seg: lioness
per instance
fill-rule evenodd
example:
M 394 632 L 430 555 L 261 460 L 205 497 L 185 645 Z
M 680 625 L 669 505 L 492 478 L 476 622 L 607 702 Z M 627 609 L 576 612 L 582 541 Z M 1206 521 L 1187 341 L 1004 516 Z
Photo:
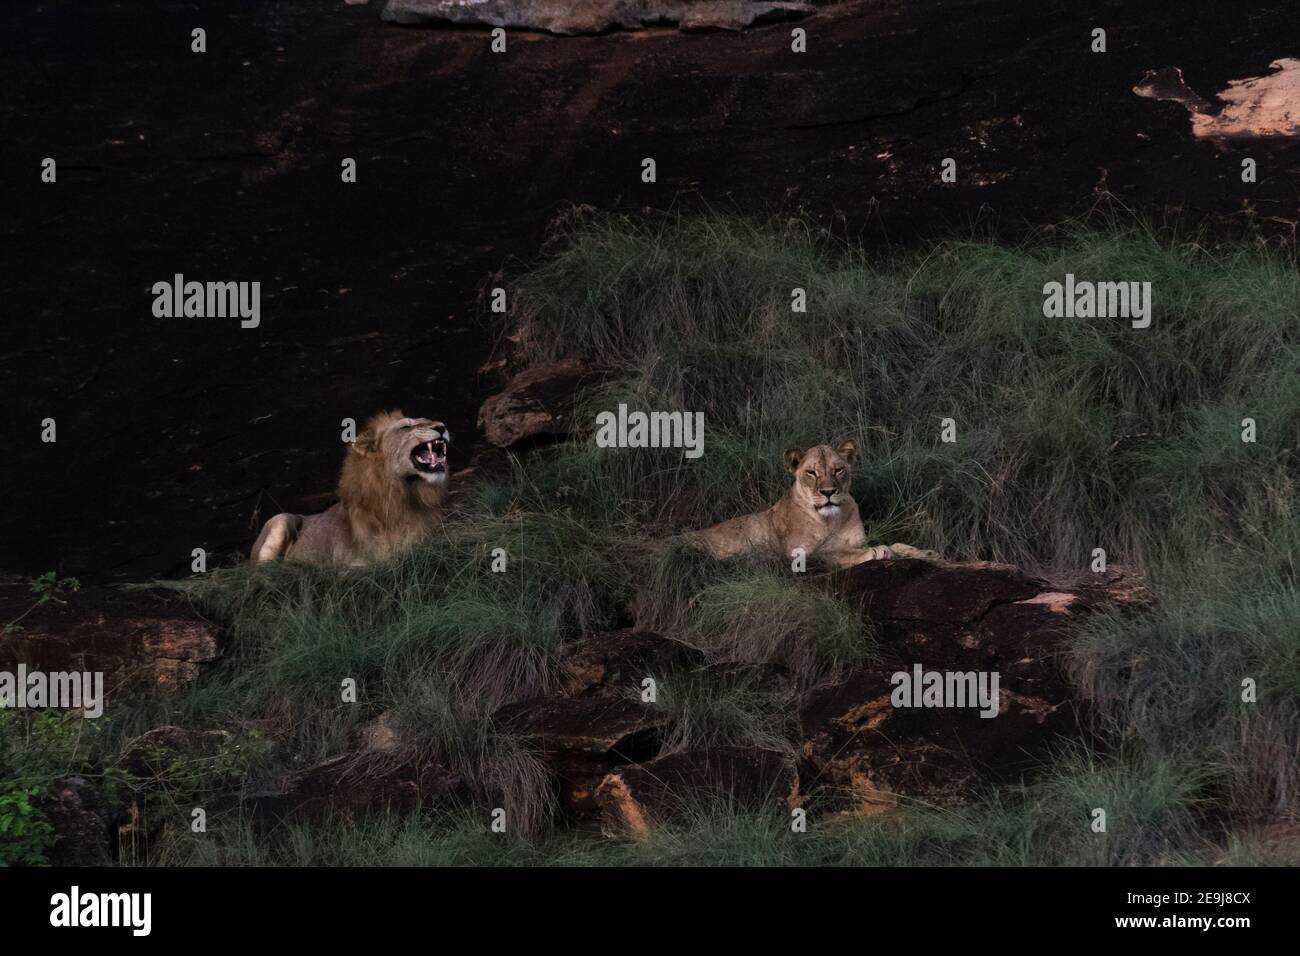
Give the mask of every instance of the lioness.
M 319 515 L 277 514 L 266 523 L 251 551 L 252 562 L 283 558 L 319 563 L 365 564 L 389 557 L 417 543 L 440 521 L 449 478 L 447 459 L 449 432 L 441 422 L 423 418 L 407 418 L 399 411 L 389 411 L 371 417 L 346 453 L 338 486 L 338 502 Z
M 715 558 L 724 558 L 761 548 L 789 558 L 795 549 L 802 549 L 806 557 L 815 556 L 837 567 L 848 567 L 865 561 L 895 557 L 938 557 L 932 552 L 926 552 L 901 544 L 866 547 L 865 533 L 856 503 L 849 493 L 853 464 L 859 455 L 856 441 L 847 438 L 836 445 L 818 445 L 810 449 L 791 448 L 782 453 L 786 469 L 795 479 L 787 494 L 768 510 L 731 519 L 691 535 Z

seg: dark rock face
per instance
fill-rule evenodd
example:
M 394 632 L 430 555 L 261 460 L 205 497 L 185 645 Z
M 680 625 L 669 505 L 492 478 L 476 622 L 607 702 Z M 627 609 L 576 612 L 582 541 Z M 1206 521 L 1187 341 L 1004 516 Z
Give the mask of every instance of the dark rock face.
M 914 560 L 888 560 L 860 564 L 834 576 L 830 581 L 836 591 L 857 601 L 865 619 L 884 625 L 899 624 L 910 620 L 957 625 L 972 622 L 987 613 L 993 606 L 1030 598 L 1044 590 L 1044 583 L 1031 578 L 1012 566 L 989 563 L 952 564 Z
M 380 753 L 341 754 L 312 767 L 285 775 L 270 786 L 246 797 L 243 805 L 257 824 L 264 826 L 288 821 L 321 820 L 338 816 L 350 818 L 388 810 L 399 813 L 450 806 L 464 795 L 464 786 L 459 778 L 433 760 L 395 759 Z
M 617 766 L 650 760 L 658 754 L 669 721 L 653 706 L 623 697 L 585 696 L 581 697 L 546 697 L 507 706 L 497 713 L 498 718 L 523 730 L 526 740 L 539 751 L 557 778 L 562 804 L 578 816 L 593 817 L 600 813 L 594 794 L 604 777 Z
M 120 592 L 105 588 L 86 589 L 65 595 L 65 603 L 46 603 L 25 614 L 34 599 L 23 585 L 0 586 L 0 619 L 11 621 L 23 614 L 17 625 L 7 626 L 0 638 L 0 670 L 12 670 L 24 663 L 29 671 L 104 671 L 106 693 L 144 682 L 172 690 L 193 680 L 202 666 L 218 657 L 218 628 L 182 607 L 175 599 L 143 592 Z
M 570 357 L 551 364 L 528 369 L 513 376 L 503 392 L 491 396 L 483 404 L 478 415 L 478 425 L 490 444 L 504 449 L 527 439 L 564 438 L 578 431 L 575 402 L 579 391 L 599 374 L 579 359 Z
M 529 28 L 565 35 L 596 33 L 612 28 L 635 29 L 663 22 L 677 23 L 683 30 L 740 30 L 760 20 L 781 16 L 805 14 L 814 11 L 812 4 L 795 2 L 752 2 L 748 0 L 557 0 L 390 0 L 382 13 L 385 20 L 401 24 L 447 23 Z
M 588 637 L 564 646 L 561 659 L 563 693 L 570 696 L 602 692 L 614 688 L 638 689 L 644 677 L 657 675 L 674 668 L 702 662 L 703 655 L 693 648 L 650 631 L 630 628 Z
M 748 748 L 726 747 L 666 755 L 644 764 L 619 768 L 606 776 L 597 790 L 596 800 L 601 812 L 602 825 L 609 831 L 640 838 L 649 834 L 654 823 L 670 816 L 691 800 L 722 799 L 731 802 L 789 810 L 799 805 L 799 781 L 794 759 L 788 754 Z
M 802 709 L 803 755 L 820 785 L 846 793 L 861 810 L 890 806 L 900 794 L 941 800 L 959 798 L 978 785 L 1017 780 L 1037 767 L 1061 738 L 1078 735 L 1078 712 L 1058 663 L 1067 628 L 1101 603 L 1139 603 L 1142 592 L 1116 572 L 1086 589 L 1061 590 L 1007 565 L 933 563 L 907 560 L 867 563 L 834 575 L 831 584 L 860 603 L 864 617 L 876 626 L 884 659 L 808 696 Z M 927 682 L 935 687 L 940 674 L 949 696 L 921 693 Z M 974 699 L 980 678 L 989 695 L 983 707 Z M 914 686 L 914 697 L 902 693 Z

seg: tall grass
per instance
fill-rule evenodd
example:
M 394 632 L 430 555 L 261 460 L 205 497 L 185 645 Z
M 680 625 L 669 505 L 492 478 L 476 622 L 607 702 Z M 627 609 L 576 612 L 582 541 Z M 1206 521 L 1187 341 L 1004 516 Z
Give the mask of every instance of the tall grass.
M 391 564 L 356 572 L 277 565 L 216 571 L 186 585 L 198 604 L 231 624 L 235 643 L 229 663 L 190 695 L 175 718 L 208 725 L 255 724 L 292 764 L 340 752 L 362 721 L 392 710 L 406 734 L 461 774 L 483 801 L 509 800 L 531 843 L 505 851 L 479 833 L 480 819 L 437 832 L 413 820 L 344 828 L 330 838 L 307 830 L 276 851 L 247 843 L 209 851 L 230 861 L 607 862 L 1060 862 L 1108 864 L 1205 860 L 1213 828 L 1296 811 L 1300 728 L 1300 604 L 1295 586 L 1297 449 L 1300 445 L 1300 281 L 1286 257 L 1258 248 L 1209 249 L 1133 226 L 1056 232 L 1018 246 L 964 239 L 878 261 L 802 227 L 717 218 L 641 220 L 612 217 L 586 222 L 558 238 L 515 284 L 508 333 L 533 364 L 578 352 L 611 371 L 579 398 L 584 421 L 622 401 L 637 409 L 705 412 L 705 455 L 689 461 L 677 450 L 605 450 L 584 439 L 534 451 L 506 476 L 478 483 L 464 506 L 426 546 Z M 958 558 L 1000 559 L 1071 577 L 1087 569 L 1096 547 L 1148 577 L 1161 603 L 1146 615 L 1105 614 L 1074 638 L 1069 668 L 1115 754 L 1074 754 L 1032 789 L 987 797 L 973 809 L 912 809 L 897 819 L 826 827 L 802 844 L 788 837 L 788 822 L 709 810 L 642 847 L 577 848 L 544 831 L 553 809 L 540 765 L 492 716 L 501 705 L 555 689 L 562 642 L 593 630 L 637 622 L 695 645 L 710 668 L 661 676 L 671 750 L 733 742 L 794 751 L 799 693 L 874 654 L 873 638 L 843 600 L 797 586 L 781 563 L 759 557 L 714 563 L 683 544 L 676 533 L 772 504 L 787 488 L 781 450 L 847 435 L 864 447 L 852 486 L 872 542 L 903 540 Z M 1122 319 L 1045 319 L 1042 286 L 1069 273 L 1080 279 L 1151 281 L 1155 319 L 1143 330 Z M 1106 836 L 1087 826 L 1099 806 L 1113 822 Z M 341 702 L 340 681 L 357 681 L 358 704 Z M 490 570 L 495 548 L 508 555 L 508 573 Z M 957 441 L 940 441 L 942 419 L 955 421 Z M 1239 836 L 1235 859 L 1251 858 L 1255 844 Z M 1259 687 L 1255 703 L 1240 699 L 1245 678 Z M 1255 420 L 1256 441 L 1242 442 L 1243 418 Z M 807 311 L 791 311 L 794 289 L 805 291 Z
M 616 369 L 594 406 L 700 410 L 706 415 L 706 454 L 694 463 L 663 453 L 585 455 L 587 479 L 623 500 L 628 521 L 661 528 L 695 527 L 776 500 L 787 482 L 778 465 L 780 448 L 854 435 L 866 448 L 852 488 L 873 540 L 908 540 L 952 557 L 1000 559 L 1066 577 L 1087 569 L 1095 548 L 1147 575 L 1163 603 L 1144 618 L 1103 615 L 1074 644 L 1071 668 L 1103 727 L 1151 758 L 1209 766 L 1229 805 L 1243 812 L 1295 810 L 1300 770 L 1300 609 L 1295 599 L 1300 428 L 1300 274 L 1287 254 L 1256 247 L 1210 248 L 1132 224 L 1055 230 L 1018 246 L 964 239 L 882 262 L 796 225 L 719 218 L 640 220 L 606 216 L 560 236 L 542 263 L 518 281 L 510 330 L 534 363 L 573 351 Z M 1127 319 L 1044 318 L 1043 286 L 1068 274 L 1097 281 L 1149 280 L 1155 309 L 1150 328 L 1135 329 Z M 696 593 L 723 643 L 739 607 L 780 601 L 778 588 L 751 599 L 752 579 L 736 578 Z M 771 639 L 760 625 L 740 641 L 747 652 L 761 654 Z M 939 441 L 942 419 L 954 420 L 957 442 Z M 1246 678 L 1260 687 L 1255 703 L 1240 700 Z M 796 288 L 806 295 L 806 312 L 792 310 Z
M 807 231 L 720 218 L 648 222 L 608 217 L 559 238 L 547 259 L 517 282 L 512 328 L 535 363 L 576 351 L 624 370 L 597 400 L 607 409 L 619 398 L 641 408 L 704 411 L 707 454 L 693 463 L 670 453 L 603 454 L 582 462 L 589 481 L 627 493 L 619 498 L 640 517 L 696 526 L 775 499 L 785 488 L 778 455 L 785 446 L 853 434 L 868 445 L 853 491 L 872 518 L 953 556 L 993 558 L 1064 569 L 1084 567 L 1093 547 L 1104 547 L 1113 560 L 1139 564 L 1190 558 L 1225 531 L 1241 532 L 1246 515 L 1262 522 L 1287 518 L 1300 424 L 1300 279 L 1283 256 L 1252 248 L 1215 253 L 1135 228 L 1077 232 L 1019 247 L 959 240 L 882 264 Z M 1150 329 L 1132 329 L 1126 319 L 1050 319 L 1042 316 L 1043 286 L 1069 272 L 1081 279 L 1151 281 L 1156 310 Z M 1268 551 L 1263 540 L 1236 532 L 1232 542 L 1254 558 Z M 958 442 L 939 442 L 940 421 L 954 419 Z M 1258 423 L 1255 443 L 1239 440 L 1245 416 Z M 807 312 L 791 311 L 794 289 L 806 291 Z
M 317 826 L 293 825 L 268 838 L 240 819 L 223 821 L 200 840 L 180 827 L 162 852 L 162 863 L 195 865 L 352 866 L 953 866 L 1268 865 L 1295 865 L 1300 859 L 1294 842 L 1275 830 L 1243 830 L 1222 842 L 1210 839 L 1195 825 L 1197 780 L 1170 764 L 1093 766 L 1077 758 L 1041 784 L 990 795 L 974 803 L 944 808 L 907 803 L 892 813 L 869 817 L 810 812 L 806 832 L 792 832 L 789 814 L 779 808 L 764 810 L 716 799 L 686 803 L 685 812 L 659 825 L 645 840 L 597 839 L 580 831 L 554 831 L 532 840 L 490 831 L 486 814 L 467 810 L 409 817 L 379 816 L 364 820 L 336 819 Z M 1097 809 L 1107 810 L 1104 831 L 1095 825 Z
M 233 660 L 189 696 L 183 720 L 220 725 L 254 720 L 278 741 L 286 762 L 298 764 L 341 752 L 364 722 L 391 710 L 410 746 L 435 754 L 486 799 L 506 800 L 515 819 L 531 829 L 544 824 L 550 810 L 549 784 L 536 758 L 493 720 L 501 705 L 555 690 L 560 643 L 612 623 L 631 589 L 626 567 L 609 555 L 607 541 L 562 513 L 481 510 L 446 525 L 426 546 L 393 562 L 363 571 L 310 568 L 291 563 L 228 569 L 186 583 L 185 590 L 207 612 L 233 623 Z M 492 550 L 504 547 L 511 573 L 494 573 Z M 355 701 L 344 699 L 344 681 L 355 682 Z

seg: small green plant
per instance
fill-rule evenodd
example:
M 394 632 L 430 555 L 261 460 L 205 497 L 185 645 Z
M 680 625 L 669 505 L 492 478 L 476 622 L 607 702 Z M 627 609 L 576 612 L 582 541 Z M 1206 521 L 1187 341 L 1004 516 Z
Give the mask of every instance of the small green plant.
M 72 577 L 60 578 L 55 571 L 48 571 L 32 580 L 29 590 L 38 597 L 37 606 L 51 602 L 62 604 L 67 602 L 60 596 L 66 592 L 74 592 L 80 589 L 79 579 Z
M 66 604 L 65 594 L 80 590 L 79 579 L 72 577 L 60 578 L 55 571 L 49 571 L 31 580 L 29 590 L 35 597 L 35 602 L 21 614 L 6 625 L 2 631 L 6 632 L 23 630 L 18 622 L 40 607 L 49 603 Z
M 23 865 L 39 865 L 45 863 L 45 850 L 52 836 L 52 828 L 35 804 L 42 794 L 40 788 L 14 779 L 0 780 L 0 866 Z

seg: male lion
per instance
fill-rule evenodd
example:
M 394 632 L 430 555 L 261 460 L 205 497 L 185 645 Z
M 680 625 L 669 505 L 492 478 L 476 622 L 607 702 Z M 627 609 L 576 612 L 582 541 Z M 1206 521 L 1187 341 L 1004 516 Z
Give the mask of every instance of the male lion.
M 724 558 L 761 548 L 787 557 L 796 549 L 802 549 L 806 557 L 815 556 L 836 567 L 848 567 L 865 561 L 895 557 L 937 558 L 936 554 L 901 545 L 866 547 L 865 533 L 856 503 L 849 493 L 852 465 L 859 455 L 856 441 L 848 438 L 833 446 L 821 444 L 809 449 L 791 448 L 782 453 L 786 469 L 795 479 L 787 495 L 766 511 L 734 518 L 692 534 L 714 558 Z
M 406 418 L 401 411 L 388 411 L 371 417 L 346 453 L 338 486 L 338 502 L 319 515 L 276 514 L 265 524 L 251 552 L 252 563 L 281 558 L 311 562 L 363 565 L 390 557 L 422 540 L 440 520 L 449 477 L 447 459 L 448 431 L 441 422 L 423 418 Z

